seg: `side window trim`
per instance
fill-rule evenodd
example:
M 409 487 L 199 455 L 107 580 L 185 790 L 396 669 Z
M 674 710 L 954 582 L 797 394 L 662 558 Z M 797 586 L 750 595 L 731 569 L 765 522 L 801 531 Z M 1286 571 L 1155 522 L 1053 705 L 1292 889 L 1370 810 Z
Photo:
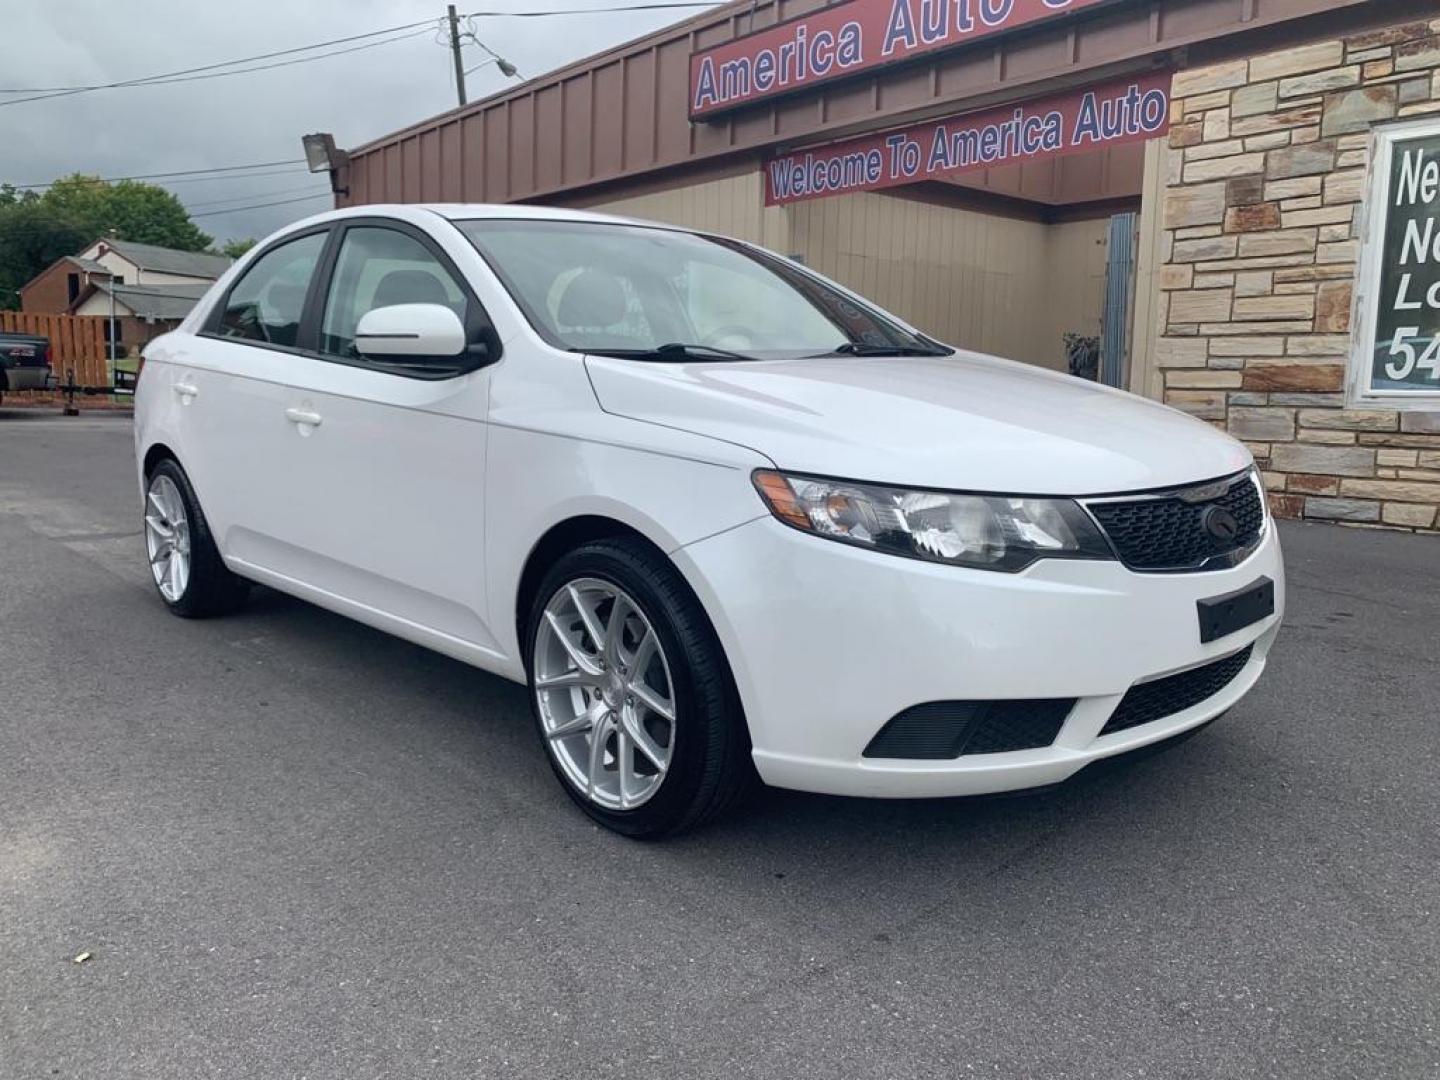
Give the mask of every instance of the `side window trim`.
M 337 230 L 333 222 L 326 223 L 283 235 L 257 251 L 244 272 L 231 283 L 206 314 L 199 336 L 217 339 L 228 343 L 268 349 L 289 354 L 304 355 L 314 350 L 305 348 L 305 342 L 313 341 L 313 337 L 307 338 L 307 330 L 314 331 L 312 307 L 315 301 L 315 291 L 329 260 L 333 258 Z M 260 261 L 272 251 L 289 243 L 320 233 L 327 236 L 308 287 L 294 346 L 285 346 L 257 340 L 226 335 L 221 332 L 221 326 L 231 295 Z
M 493 353 L 486 361 L 487 365 L 499 360 L 503 350 L 493 332 L 493 323 L 471 284 L 449 256 L 428 233 L 408 222 L 382 216 L 362 216 L 334 220 L 281 236 L 257 250 L 245 272 L 232 283 L 206 314 L 198 335 L 232 344 L 261 348 L 323 362 L 361 368 L 383 374 L 428 381 L 440 381 L 466 373 L 429 373 L 412 369 L 401 369 L 366 361 L 356 361 L 320 352 L 319 335 L 331 282 L 345 235 L 350 229 L 364 227 L 389 229 L 414 239 L 431 254 L 450 276 L 467 300 L 465 327 L 467 341 L 481 341 L 484 328 L 492 327 Z M 322 233 L 327 237 L 308 288 L 294 346 L 277 345 L 267 342 L 224 335 L 219 329 L 232 292 L 264 256 L 285 244 Z
M 318 355 L 319 329 L 330 279 L 343 237 L 344 227 L 332 223 L 308 290 L 297 335 L 297 342 L 305 355 Z

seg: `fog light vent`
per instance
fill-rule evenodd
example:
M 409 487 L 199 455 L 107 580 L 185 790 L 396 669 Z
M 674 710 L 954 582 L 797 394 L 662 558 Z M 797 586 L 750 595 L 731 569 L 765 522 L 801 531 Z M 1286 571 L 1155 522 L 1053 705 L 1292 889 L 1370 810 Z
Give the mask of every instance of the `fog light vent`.
M 865 748 L 864 757 L 871 758 L 934 760 L 954 759 L 965 755 L 1006 752 L 1044 747 L 1053 744 L 1076 698 L 928 702 L 907 708 L 888 721 Z
M 1170 716 L 1199 704 L 1219 693 L 1235 679 L 1248 662 L 1253 650 L 1253 645 L 1219 660 L 1169 676 L 1134 685 L 1127 692 L 1099 734 L 1108 735 Z

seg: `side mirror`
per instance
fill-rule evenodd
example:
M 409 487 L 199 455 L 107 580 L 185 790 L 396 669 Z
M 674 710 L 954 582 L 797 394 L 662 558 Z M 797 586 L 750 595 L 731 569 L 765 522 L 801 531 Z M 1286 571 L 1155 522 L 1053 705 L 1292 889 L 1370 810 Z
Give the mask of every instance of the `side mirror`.
M 414 303 L 378 307 L 360 317 L 355 333 L 355 346 L 363 356 L 380 361 L 391 360 L 401 363 L 422 363 L 428 360 L 436 361 L 461 362 L 467 346 L 465 329 L 458 315 L 448 306 L 430 303 Z

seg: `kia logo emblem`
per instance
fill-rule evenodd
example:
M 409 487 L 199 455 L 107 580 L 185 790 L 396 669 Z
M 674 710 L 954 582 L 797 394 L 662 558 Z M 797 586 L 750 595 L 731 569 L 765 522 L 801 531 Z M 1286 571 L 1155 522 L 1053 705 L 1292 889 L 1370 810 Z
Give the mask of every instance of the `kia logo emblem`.
M 1211 506 L 1202 513 L 1200 525 L 1213 538 L 1220 541 L 1233 541 L 1239 532 L 1239 522 L 1231 512 L 1220 506 Z

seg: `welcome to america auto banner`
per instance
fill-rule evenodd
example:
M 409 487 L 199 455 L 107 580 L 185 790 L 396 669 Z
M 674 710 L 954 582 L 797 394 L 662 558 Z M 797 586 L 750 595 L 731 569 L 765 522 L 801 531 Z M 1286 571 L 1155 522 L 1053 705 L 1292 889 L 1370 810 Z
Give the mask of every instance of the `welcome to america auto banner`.
M 861 190 L 872 190 L 1021 162 L 1035 161 L 1158 137 L 1168 133 L 1170 71 L 1161 71 L 1063 92 L 1052 96 L 921 123 L 904 128 L 772 157 L 765 163 L 766 205 L 778 205 Z

